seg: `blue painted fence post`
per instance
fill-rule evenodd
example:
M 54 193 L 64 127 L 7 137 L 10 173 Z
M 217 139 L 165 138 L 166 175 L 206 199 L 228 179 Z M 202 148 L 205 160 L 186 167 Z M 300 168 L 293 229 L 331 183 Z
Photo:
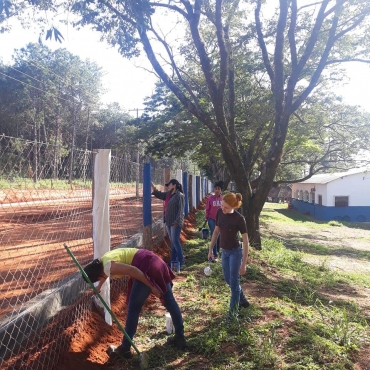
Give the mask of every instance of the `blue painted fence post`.
M 151 250 L 152 248 L 152 221 L 151 198 L 151 163 L 145 163 L 143 169 L 143 227 L 144 225 L 143 234 L 143 248 Z
M 187 172 L 183 172 L 183 176 L 182 181 L 183 189 L 185 197 L 185 204 L 184 213 L 185 217 L 188 216 L 189 212 L 189 200 L 188 196 L 189 192 L 188 185 L 188 174 Z
M 200 176 L 196 176 L 196 208 L 199 204 L 200 202 Z

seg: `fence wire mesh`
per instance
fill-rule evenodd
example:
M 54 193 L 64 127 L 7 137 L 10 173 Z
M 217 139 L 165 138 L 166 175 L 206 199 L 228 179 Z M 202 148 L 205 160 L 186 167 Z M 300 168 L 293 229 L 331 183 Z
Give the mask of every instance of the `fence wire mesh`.
M 83 265 L 89 262 L 93 257 L 92 222 L 93 153 L 87 150 L 65 148 L 58 145 L 23 140 L 2 135 L 0 139 L 0 331 L 0 369 L 53 369 L 62 354 L 68 349 L 73 337 L 89 317 L 92 293 L 86 292 L 86 285 L 81 279 L 63 246 L 64 242 L 69 245 L 79 262 Z M 110 215 L 112 247 L 118 247 L 142 227 L 142 165 L 115 157 L 111 157 L 110 199 Z M 162 217 L 163 201 L 153 200 L 153 221 Z M 155 184 L 163 184 L 163 170 L 152 170 Z M 116 294 L 117 288 L 113 288 L 112 295 Z

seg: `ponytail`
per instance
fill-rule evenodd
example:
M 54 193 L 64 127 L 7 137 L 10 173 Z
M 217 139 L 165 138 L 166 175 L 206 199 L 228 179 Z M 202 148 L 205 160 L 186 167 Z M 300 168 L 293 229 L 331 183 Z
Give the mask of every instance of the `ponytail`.
M 179 182 L 176 186 L 176 189 L 180 191 L 181 193 L 185 193 L 183 191 L 183 188 L 181 184 Z
M 240 208 L 242 204 L 242 195 L 239 193 L 233 194 L 235 193 L 227 193 L 227 194 L 223 196 L 223 201 L 224 201 L 231 207 L 235 209 L 238 208 Z

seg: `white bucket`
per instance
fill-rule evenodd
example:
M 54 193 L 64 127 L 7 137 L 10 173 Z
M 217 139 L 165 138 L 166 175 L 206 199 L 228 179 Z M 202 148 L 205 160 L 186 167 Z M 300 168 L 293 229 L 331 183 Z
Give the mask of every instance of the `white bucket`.
M 175 331 L 172 320 L 171 315 L 168 313 L 165 314 L 166 320 L 166 330 L 168 334 L 171 334 L 175 332 Z

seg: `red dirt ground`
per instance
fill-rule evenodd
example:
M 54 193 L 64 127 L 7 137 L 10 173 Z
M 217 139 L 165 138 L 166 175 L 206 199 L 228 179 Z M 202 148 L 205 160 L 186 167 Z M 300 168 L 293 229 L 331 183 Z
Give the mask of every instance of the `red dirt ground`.
M 92 209 L 91 200 L 80 199 L 74 202 L 57 201 L 47 204 L 39 204 L 28 201 L 27 207 L 16 204 L 6 208 L 0 208 L 0 318 L 22 307 L 25 303 L 45 290 L 53 288 L 58 282 L 75 272 L 75 267 L 70 263 L 70 259 L 63 246 L 64 242 L 68 244 L 81 264 L 85 264 L 92 259 L 93 250 L 92 245 Z M 116 246 L 139 231 L 142 224 L 142 199 L 123 198 L 110 200 L 111 246 Z M 163 211 L 163 201 L 153 200 L 152 208 L 154 220 L 160 218 Z

